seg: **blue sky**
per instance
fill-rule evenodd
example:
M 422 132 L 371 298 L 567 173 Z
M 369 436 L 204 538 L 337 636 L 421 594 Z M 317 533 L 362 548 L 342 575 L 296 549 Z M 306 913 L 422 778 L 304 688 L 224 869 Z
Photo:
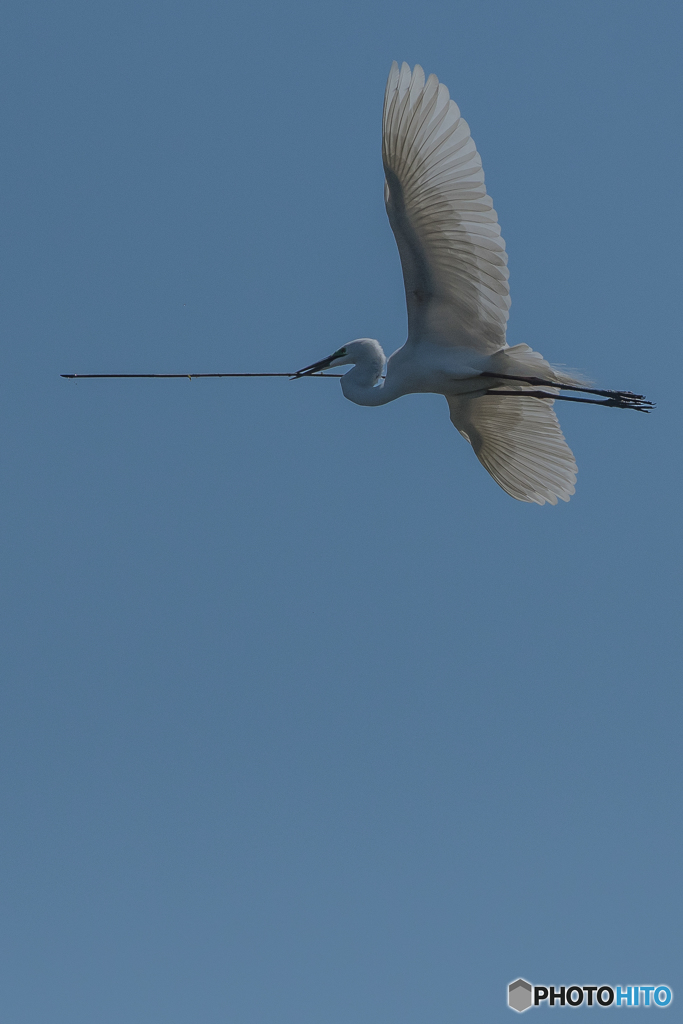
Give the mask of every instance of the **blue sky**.
M 510 1020 L 505 986 L 520 974 L 536 984 L 668 984 L 683 999 L 680 936 L 681 436 L 676 362 L 680 351 L 681 8 L 672 2 L 382 2 L 223 5 L 217 2 L 8 2 L 2 17 L 3 215 L 1 437 L 3 694 L 0 721 L 2 1019 L 18 1024 L 410 1024 Z M 383 87 L 392 59 L 419 62 L 446 83 L 472 128 L 510 254 L 512 305 L 509 336 L 612 387 L 640 390 L 659 404 L 653 416 L 567 405 L 558 414 L 580 468 L 572 502 L 544 508 L 514 502 L 494 484 L 450 424 L 444 398 L 414 395 L 377 410 L 346 403 L 336 381 L 61 381 L 60 372 L 290 370 L 324 356 L 355 336 L 375 336 L 389 352 L 405 340 L 406 319 L 398 257 L 383 207 L 380 132 Z

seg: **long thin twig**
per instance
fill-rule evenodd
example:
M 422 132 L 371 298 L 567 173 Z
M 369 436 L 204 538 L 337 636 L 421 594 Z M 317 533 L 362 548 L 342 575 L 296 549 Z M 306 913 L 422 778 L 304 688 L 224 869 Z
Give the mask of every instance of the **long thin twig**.
M 234 377 L 282 377 L 293 378 L 295 373 L 148 373 L 98 374 L 77 374 L 61 374 L 60 376 L 67 379 L 136 378 L 211 378 Z M 318 377 L 341 377 L 342 374 L 321 373 L 310 374 Z

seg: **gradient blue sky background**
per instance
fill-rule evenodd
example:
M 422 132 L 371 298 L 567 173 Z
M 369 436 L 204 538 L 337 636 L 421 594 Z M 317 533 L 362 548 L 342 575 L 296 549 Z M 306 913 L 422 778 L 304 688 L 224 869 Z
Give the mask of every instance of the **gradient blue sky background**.
M 538 984 L 670 984 L 683 1001 L 680 932 L 681 432 L 680 428 L 681 154 L 680 6 L 677 2 L 405 2 L 58 2 L 6 2 L 2 19 L 3 357 L 0 383 L 3 634 L 0 1019 L 19 1024 L 437 1024 L 510 1020 L 505 986 L 519 974 Z M 642 391 L 659 404 L 653 416 L 564 405 L 559 416 L 580 468 L 576 497 L 556 508 L 517 504 L 494 484 L 450 424 L 444 398 L 415 395 L 378 410 L 346 403 L 335 381 L 64 382 L 60 372 L 292 370 L 359 336 L 376 336 L 390 353 L 405 340 L 406 318 L 398 257 L 383 207 L 380 130 L 383 89 L 392 59 L 418 62 L 445 81 L 472 127 L 511 257 L 511 344 L 524 342 L 610 386 Z

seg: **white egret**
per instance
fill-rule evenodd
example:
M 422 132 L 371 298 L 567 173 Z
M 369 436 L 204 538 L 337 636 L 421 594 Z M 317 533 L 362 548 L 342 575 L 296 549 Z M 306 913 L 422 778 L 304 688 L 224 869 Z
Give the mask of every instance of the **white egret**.
M 508 347 L 505 336 L 510 303 L 506 251 L 492 202 L 486 192 L 482 164 L 467 124 L 445 86 L 433 75 L 426 79 L 422 67 L 392 64 L 384 100 L 382 151 L 385 175 L 385 203 L 400 254 L 407 300 L 409 338 L 387 361 L 378 341 L 364 338 L 350 342 L 328 357 L 298 371 L 296 377 L 311 375 L 330 367 L 354 364 L 340 382 L 345 397 L 362 406 L 380 406 L 408 393 L 437 393 L 447 397 L 452 423 L 473 448 L 481 463 L 508 494 L 522 501 L 554 504 L 574 493 L 577 467 L 552 408 L 555 398 L 646 411 L 653 407 L 638 394 L 589 388 L 578 379 L 554 367 L 524 343 Z M 601 401 L 558 394 L 562 390 L 603 396 Z

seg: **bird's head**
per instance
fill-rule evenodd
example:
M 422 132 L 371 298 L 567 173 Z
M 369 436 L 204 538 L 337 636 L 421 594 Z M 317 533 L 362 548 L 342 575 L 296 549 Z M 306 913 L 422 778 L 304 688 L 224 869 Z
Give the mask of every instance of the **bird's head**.
M 343 365 L 352 364 L 366 368 L 373 372 L 377 380 L 381 374 L 385 361 L 384 351 L 376 340 L 364 338 L 352 341 L 338 349 L 330 356 L 315 363 L 301 369 L 294 374 L 293 379 L 314 374 L 329 368 Z

